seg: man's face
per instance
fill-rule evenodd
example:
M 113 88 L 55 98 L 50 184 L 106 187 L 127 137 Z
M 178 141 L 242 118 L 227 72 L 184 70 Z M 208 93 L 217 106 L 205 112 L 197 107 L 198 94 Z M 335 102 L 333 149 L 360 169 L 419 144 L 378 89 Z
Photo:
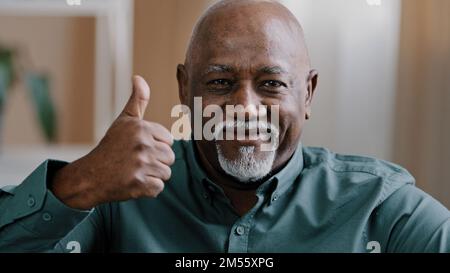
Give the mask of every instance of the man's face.
M 272 106 L 279 106 L 279 123 L 275 125 L 278 130 L 278 145 L 274 151 L 261 150 L 262 140 L 249 140 L 248 136 L 243 140 L 216 140 L 210 141 L 202 140 L 196 141 L 199 151 L 217 172 L 225 173 L 242 182 L 248 182 L 262 178 L 270 172 L 281 167 L 292 155 L 298 144 L 307 112 L 309 112 L 316 76 L 309 71 L 306 52 L 302 52 L 296 37 L 288 23 L 278 19 L 245 18 L 245 13 L 226 16 L 218 16 L 210 20 L 208 29 L 203 31 L 188 66 L 179 66 L 178 77 L 180 85 L 180 97 L 183 103 L 189 105 L 193 110 L 193 97 L 202 97 L 203 108 L 209 105 L 217 105 L 221 107 L 226 116 L 226 105 L 241 105 L 255 110 L 246 113 L 246 121 L 257 119 L 259 106 L 265 106 L 267 111 L 267 121 L 271 122 L 274 114 Z M 204 118 L 204 124 L 211 118 Z M 237 24 L 241 19 L 246 23 Z

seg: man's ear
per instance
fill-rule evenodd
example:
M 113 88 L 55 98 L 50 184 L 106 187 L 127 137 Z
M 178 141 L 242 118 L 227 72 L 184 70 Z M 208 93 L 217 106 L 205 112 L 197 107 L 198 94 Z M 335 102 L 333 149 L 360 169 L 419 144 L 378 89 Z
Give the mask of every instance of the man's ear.
M 313 97 L 317 86 L 318 78 L 318 71 L 317 71 L 313 69 L 309 73 L 307 80 L 307 89 L 305 101 L 306 114 L 305 118 L 308 119 L 311 117 L 311 106 Z
M 187 73 L 186 68 L 184 65 L 180 64 L 177 67 L 177 77 L 179 92 L 179 98 L 181 103 L 185 105 L 189 105 L 189 95 L 187 89 L 188 76 Z

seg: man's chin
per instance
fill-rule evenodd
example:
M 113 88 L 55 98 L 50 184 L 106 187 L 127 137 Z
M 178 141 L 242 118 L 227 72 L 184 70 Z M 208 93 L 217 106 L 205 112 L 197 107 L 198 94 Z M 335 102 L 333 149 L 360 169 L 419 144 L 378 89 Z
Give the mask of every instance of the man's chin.
M 217 141 L 216 146 L 218 154 L 218 160 L 224 172 L 241 182 L 246 184 L 259 181 L 268 175 L 271 171 L 275 156 L 275 151 L 267 152 L 260 151 L 260 147 L 261 141 L 259 144 L 253 140 L 240 141 L 234 140 L 232 141 Z

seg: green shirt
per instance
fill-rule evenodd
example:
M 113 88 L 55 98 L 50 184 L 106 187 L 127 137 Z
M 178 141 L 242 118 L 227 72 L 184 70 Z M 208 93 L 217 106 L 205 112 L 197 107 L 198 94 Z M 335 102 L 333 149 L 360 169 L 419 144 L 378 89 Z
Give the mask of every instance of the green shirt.
M 173 147 L 176 157 L 172 170 L 172 177 L 161 194 L 155 199 L 147 198 L 103 204 L 89 211 L 81 211 L 69 208 L 57 199 L 46 187 L 53 173 L 67 163 L 49 160 L 40 165 L 20 186 L 1 189 L 0 194 L 0 252 L 217 252 L 450 252 L 450 213 L 444 206 L 414 186 L 414 179 L 407 171 L 396 165 L 379 160 L 363 157 L 339 155 L 322 148 L 308 148 L 300 145 L 286 166 L 257 189 L 258 202 L 248 213 L 241 217 L 236 214 L 221 188 L 207 178 L 196 157 L 193 142 L 177 141 Z

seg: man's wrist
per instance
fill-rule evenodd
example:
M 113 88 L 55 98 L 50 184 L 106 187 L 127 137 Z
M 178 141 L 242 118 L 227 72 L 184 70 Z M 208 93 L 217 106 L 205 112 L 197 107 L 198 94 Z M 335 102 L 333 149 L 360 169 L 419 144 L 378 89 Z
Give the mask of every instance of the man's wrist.
M 74 161 L 76 162 L 71 163 L 56 171 L 51 178 L 48 184 L 48 188 L 54 195 L 57 198 L 66 205 L 70 207 L 75 209 L 88 210 L 95 206 L 95 202 L 93 202 L 91 194 L 89 194 L 90 190 L 88 187 L 89 184 L 86 178 L 79 170 L 79 161 Z

